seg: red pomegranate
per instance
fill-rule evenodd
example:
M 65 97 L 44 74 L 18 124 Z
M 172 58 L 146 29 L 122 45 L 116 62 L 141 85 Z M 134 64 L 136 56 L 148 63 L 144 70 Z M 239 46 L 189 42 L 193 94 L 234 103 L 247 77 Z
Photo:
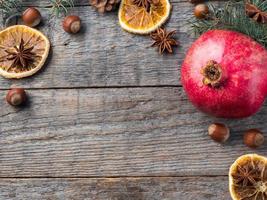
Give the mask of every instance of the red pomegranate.
M 217 117 L 230 118 L 242 118 L 250 116 L 258 111 L 264 102 L 267 95 L 267 50 L 262 46 L 249 37 L 237 32 L 222 30 L 211 30 L 200 36 L 193 44 L 189 50 L 182 66 L 181 75 L 182 83 L 189 98 L 195 106 L 204 112 Z

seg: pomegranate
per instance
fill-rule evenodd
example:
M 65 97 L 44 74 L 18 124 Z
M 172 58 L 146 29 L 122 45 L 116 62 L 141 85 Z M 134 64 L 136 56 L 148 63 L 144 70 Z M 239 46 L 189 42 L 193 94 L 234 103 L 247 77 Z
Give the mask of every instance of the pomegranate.
M 181 75 L 182 84 L 189 98 L 195 106 L 204 112 L 217 117 L 230 118 L 242 118 L 250 116 L 257 112 L 264 102 L 267 95 L 267 50 L 251 38 L 238 32 L 222 30 L 211 30 L 201 35 L 193 44 L 189 50 L 182 66 Z

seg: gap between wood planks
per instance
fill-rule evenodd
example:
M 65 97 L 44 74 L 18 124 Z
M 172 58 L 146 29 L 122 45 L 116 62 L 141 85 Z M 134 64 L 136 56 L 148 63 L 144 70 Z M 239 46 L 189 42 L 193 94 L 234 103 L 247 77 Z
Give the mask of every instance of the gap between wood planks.
M 35 88 L 27 87 L 23 87 L 24 89 L 31 90 L 61 90 L 78 89 L 119 89 L 136 88 L 181 88 L 184 86 L 178 85 L 148 85 L 138 86 L 134 86 L 128 85 L 130 86 L 125 85 L 127 86 L 90 86 L 72 87 L 45 87 L 41 88 L 37 87 Z M 0 88 L 0 91 L 5 91 L 9 90 L 9 88 Z
M 72 177 L 64 176 L 60 177 L 46 176 L 35 176 L 31 177 L 27 176 L 22 176 L 0 177 L 0 179 L 119 179 L 123 178 L 128 179 L 134 178 L 132 179 L 139 178 L 207 178 L 224 177 L 228 177 L 228 175 L 202 175 L 178 176 L 162 176 L 156 175 L 158 176 L 70 176 Z

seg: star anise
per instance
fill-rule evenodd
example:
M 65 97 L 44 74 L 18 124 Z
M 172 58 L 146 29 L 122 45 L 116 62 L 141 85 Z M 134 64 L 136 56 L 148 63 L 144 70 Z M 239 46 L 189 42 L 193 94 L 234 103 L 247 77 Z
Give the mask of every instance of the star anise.
M 263 23 L 267 23 L 267 12 L 264 12 L 259 9 L 259 8 L 252 4 L 248 3 L 246 3 L 245 10 L 246 8 L 246 13 L 249 17 L 258 22 Z
M 149 9 L 151 5 L 152 4 L 156 5 L 159 4 L 160 1 L 158 0 L 132 0 L 133 3 L 139 7 L 144 7 L 148 12 L 149 10 Z
M 155 41 L 152 45 L 153 46 L 158 46 L 159 52 L 161 54 L 165 51 L 167 50 L 169 53 L 173 53 L 172 46 L 177 46 L 178 44 L 178 42 L 174 39 L 172 38 L 173 36 L 176 32 L 175 30 L 168 32 L 163 28 L 158 28 L 155 32 L 151 34 L 151 38 Z
M 26 48 L 25 43 L 23 39 L 21 39 L 20 45 L 12 47 L 15 49 L 9 50 L 5 50 L 6 54 L 7 52 L 8 54 L 7 60 L 9 60 L 13 61 L 11 66 L 9 67 L 12 68 L 17 67 L 17 66 L 25 68 L 29 63 L 34 61 L 35 53 L 32 52 L 32 51 L 34 48 L 34 46 Z
M 243 166 L 238 166 L 238 173 L 232 176 L 235 178 L 236 182 L 236 184 L 240 184 L 244 187 L 250 185 L 255 185 L 258 180 L 259 176 L 257 172 L 259 172 L 254 168 L 252 168 L 247 165 Z

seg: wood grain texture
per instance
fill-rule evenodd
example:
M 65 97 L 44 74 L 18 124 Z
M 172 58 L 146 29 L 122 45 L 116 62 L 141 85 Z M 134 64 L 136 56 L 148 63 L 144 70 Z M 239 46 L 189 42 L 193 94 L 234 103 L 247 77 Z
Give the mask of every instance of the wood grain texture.
M 191 18 L 193 6 L 185 0 L 172 0 L 173 10 L 167 29 L 177 29 L 177 37 L 180 41 L 180 46 L 173 55 L 158 56 L 156 49 L 150 48 L 151 40 L 147 37 L 136 36 L 125 32 L 119 27 L 116 12 L 103 15 L 96 13 L 86 0 L 75 0 L 76 7 L 71 10 L 71 14 L 78 14 L 83 19 L 83 29 L 79 35 L 69 35 L 61 29 L 61 18 L 48 21 L 50 5 L 47 0 L 23 1 L 24 6 L 38 6 L 44 18 L 40 30 L 47 34 L 52 44 L 52 52 L 45 68 L 35 76 L 21 80 L 8 80 L 0 78 L 0 143 L 0 200 L 26 200 L 30 199 L 59 200 L 77 199 L 98 200 L 229 200 L 227 170 L 235 159 L 242 154 L 255 152 L 266 156 L 266 145 L 257 150 L 250 150 L 242 144 L 242 132 L 249 128 L 258 128 L 267 133 L 266 121 L 267 105 L 255 116 L 242 120 L 227 120 L 215 119 L 198 112 L 188 101 L 180 85 L 180 67 L 186 51 L 194 39 L 190 34 L 187 20 Z M 214 121 L 224 122 L 232 128 L 231 140 L 224 145 L 215 144 L 207 135 L 207 126 Z M 11 86 L 22 86 L 28 89 L 29 101 L 24 108 L 14 108 L 6 104 L 4 98 L 6 91 Z M 139 88 L 139 86 L 165 86 L 163 87 L 147 87 Z M 103 89 L 97 87 L 109 87 Z
M 48 0 L 37 0 L 39 1 L 33 0 L 26 0 L 21 3 L 25 6 L 30 6 L 47 7 L 51 7 L 51 5 Z M 89 1 L 90 0 L 75 0 L 73 1 L 75 5 L 76 6 L 90 6 Z M 172 3 L 181 2 L 187 2 L 188 4 L 188 1 L 186 0 L 171 0 Z
M 213 177 L 179 178 L 171 177 L 169 178 L 124 178 L 92 179 L 12 179 L 4 179 L 0 180 L 0 199 L 7 200 L 35 199 L 50 200 L 130 200 L 201 200 L 231 200 L 228 190 L 228 181 L 227 177 Z
M 192 4 L 185 2 L 177 2 L 173 4 L 173 10 L 172 15 L 167 26 L 170 30 L 177 29 L 177 38 L 180 42 L 180 47 L 175 50 L 174 55 L 169 55 L 159 56 L 156 48 L 150 47 L 153 42 L 148 36 L 139 36 L 128 33 L 122 30 L 118 23 L 117 12 L 108 13 L 104 15 L 99 14 L 93 10 L 90 6 L 78 6 L 73 9 L 72 14 L 77 14 L 82 18 L 83 26 L 82 32 L 76 35 L 71 35 L 64 32 L 62 28 L 62 18 L 57 19 L 48 20 L 50 13 L 48 8 L 40 8 L 41 12 L 44 17 L 43 24 L 39 29 L 45 33 L 49 38 L 52 44 L 51 56 L 48 60 L 47 64 L 41 72 L 30 78 L 26 78 L 22 80 L 8 80 L 0 77 L 0 89 L 8 88 L 12 85 L 17 85 L 29 88 L 54 88 L 87 87 L 137 86 L 152 85 L 180 85 L 179 76 L 179 69 L 186 51 L 193 40 L 189 33 L 189 26 L 186 21 L 192 16 Z
M 150 88 L 105 89 L 29 90 L 30 102 L 25 108 L 17 109 L 7 105 L 4 101 L 0 101 L 1 114 L 0 129 L 0 160 L 1 166 L 0 177 L 96 177 L 139 176 L 172 176 L 227 175 L 229 166 L 236 158 L 242 154 L 255 152 L 266 155 L 266 145 L 256 151 L 249 149 L 242 144 L 242 132 L 249 128 L 258 128 L 267 133 L 266 119 L 267 109 L 266 104 L 256 116 L 242 120 L 224 120 L 214 119 L 199 112 L 190 104 L 181 88 Z M 207 126 L 214 121 L 225 122 L 233 129 L 230 141 L 224 145 L 220 145 L 212 141 L 207 135 Z M 3 90 L 0 95 L 4 96 Z

